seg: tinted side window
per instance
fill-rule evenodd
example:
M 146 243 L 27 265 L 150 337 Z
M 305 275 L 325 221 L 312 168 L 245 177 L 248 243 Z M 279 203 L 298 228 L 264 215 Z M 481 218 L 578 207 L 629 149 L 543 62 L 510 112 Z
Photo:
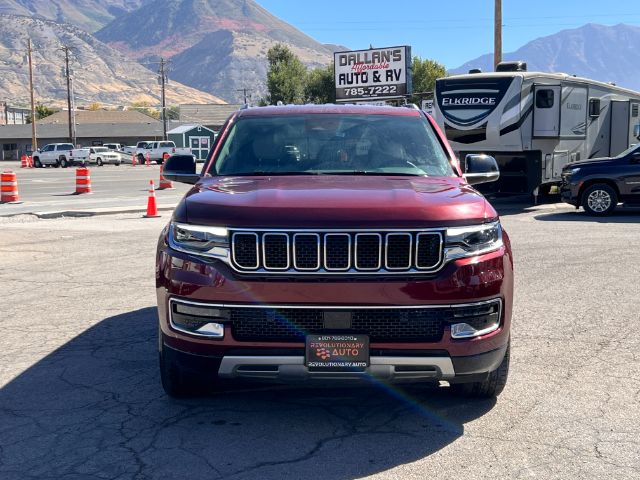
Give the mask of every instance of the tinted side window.
M 592 117 L 598 117 L 600 114 L 600 99 L 594 98 L 593 98 L 589 100 L 589 116 Z
M 541 89 L 536 91 L 536 108 L 544 109 L 553 107 L 554 101 L 554 91 L 550 89 Z

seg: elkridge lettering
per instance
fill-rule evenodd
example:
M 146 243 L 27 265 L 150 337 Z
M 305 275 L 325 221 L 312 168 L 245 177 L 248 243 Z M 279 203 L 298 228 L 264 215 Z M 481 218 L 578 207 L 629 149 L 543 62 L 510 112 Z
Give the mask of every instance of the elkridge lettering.
M 461 98 L 442 98 L 442 106 L 472 105 L 481 105 L 494 106 L 496 103 L 496 98 L 490 97 L 465 97 Z

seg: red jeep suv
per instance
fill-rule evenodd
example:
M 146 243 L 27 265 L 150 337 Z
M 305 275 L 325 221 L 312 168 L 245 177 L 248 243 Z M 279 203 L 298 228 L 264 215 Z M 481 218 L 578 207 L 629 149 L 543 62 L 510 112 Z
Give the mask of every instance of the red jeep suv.
M 199 175 L 192 156 L 175 155 L 168 159 L 164 175 L 169 179 L 193 184 L 160 236 L 157 253 L 156 278 L 159 320 L 160 371 L 164 389 L 170 396 L 182 396 L 219 385 L 221 379 L 245 378 L 292 382 L 367 380 L 377 382 L 448 382 L 453 388 L 475 397 L 496 397 L 505 386 L 509 364 L 509 340 L 513 284 L 513 265 L 509 240 L 494 209 L 470 184 L 496 180 L 499 174 L 494 158 L 474 154 L 466 157 L 464 174 L 435 121 L 416 108 L 343 105 L 245 107 L 228 118 Z

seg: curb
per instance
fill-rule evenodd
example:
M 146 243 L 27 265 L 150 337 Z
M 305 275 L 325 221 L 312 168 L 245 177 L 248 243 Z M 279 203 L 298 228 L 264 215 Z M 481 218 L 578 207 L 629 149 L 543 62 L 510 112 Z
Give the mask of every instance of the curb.
M 12 217 L 24 215 L 29 215 L 34 216 L 40 219 L 53 219 L 67 217 L 77 218 L 107 215 L 112 215 L 134 213 L 145 213 L 147 208 L 132 207 L 134 208 L 112 208 L 85 210 L 69 210 L 42 212 L 24 212 L 4 215 L 0 215 L 0 217 Z M 169 212 L 174 210 L 175 206 L 164 206 L 166 207 L 159 206 L 157 211 L 162 211 Z

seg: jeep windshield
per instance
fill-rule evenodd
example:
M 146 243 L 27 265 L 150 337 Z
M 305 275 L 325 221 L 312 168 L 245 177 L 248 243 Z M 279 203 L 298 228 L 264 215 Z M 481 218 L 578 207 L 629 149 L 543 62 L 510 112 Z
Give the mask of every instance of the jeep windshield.
M 247 175 L 378 175 L 407 176 L 452 176 L 454 173 L 447 156 L 427 121 L 422 117 L 374 115 L 304 114 L 300 115 L 251 116 L 239 118 L 228 134 L 217 157 L 214 168 L 216 175 L 226 176 Z

